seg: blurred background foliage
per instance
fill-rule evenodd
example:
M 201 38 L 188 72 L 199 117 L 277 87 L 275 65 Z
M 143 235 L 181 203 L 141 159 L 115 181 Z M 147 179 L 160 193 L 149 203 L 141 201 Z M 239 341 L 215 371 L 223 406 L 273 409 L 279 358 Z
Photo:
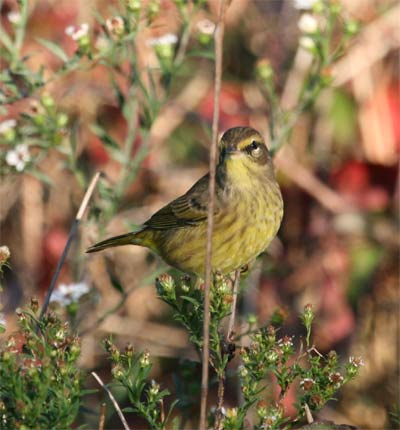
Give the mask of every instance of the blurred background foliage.
M 11 250 L 10 267 L 4 269 L 2 304 L 8 333 L 15 329 L 14 309 L 33 296 L 43 297 L 67 239 L 69 228 L 91 175 L 98 170 L 105 172 L 89 214 L 58 281 L 61 285 L 83 282 L 91 288 L 78 308 L 68 311 L 82 335 L 81 367 L 107 373 L 109 368 L 99 341 L 111 332 L 122 346 L 128 341 L 158 357 L 151 372 L 174 392 L 177 375 L 187 372 L 200 376 L 198 368 L 182 361 L 194 355 L 183 330 L 172 323 L 167 309 L 156 297 L 153 278 L 165 268 L 159 260 L 140 247 L 124 247 L 88 258 L 83 249 L 103 237 L 124 232 L 145 220 L 151 213 L 189 188 L 207 169 L 213 102 L 213 52 L 209 28 L 215 20 L 217 1 L 194 2 L 191 7 L 173 0 L 126 2 L 123 22 L 119 3 L 100 0 L 32 0 L 22 10 L 16 1 L 1 1 L 1 126 L 0 242 Z M 366 428 L 396 428 L 394 416 L 398 399 L 399 296 L 398 159 L 400 144 L 400 104 L 398 67 L 400 7 L 394 0 L 337 0 L 347 24 L 357 23 L 360 30 L 344 53 L 322 72 L 333 84 L 321 92 L 313 107 L 300 115 L 287 143 L 277 152 L 275 163 L 285 202 L 285 217 L 278 237 L 267 254 L 260 257 L 243 287 L 237 331 L 246 326 L 246 314 L 256 313 L 260 324 L 268 320 L 278 306 L 287 314 L 287 331 L 299 333 L 297 317 L 307 302 L 317 310 L 316 345 L 324 353 L 334 348 L 341 355 L 361 354 L 367 364 L 358 378 L 343 389 L 338 398 L 321 412 L 321 417 Z M 309 52 L 299 45 L 299 19 L 312 1 L 232 0 L 226 15 L 220 130 L 239 125 L 251 125 L 267 136 L 270 119 L 267 100 L 255 77 L 261 63 L 271 67 L 281 106 L 289 110 L 297 100 L 302 80 L 310 67 Z M 184 389 L 188 408 L 195 405 L 196 387 Z M 233 385 L 228 391 L 227 405 L 238 397 Z M 285 402 L 292 404 L 295 393 L 288 393 Z M 93 395 L 92 406 L 97 409 L 99 399 Z M 85 422 L 94 426 L 89 414 Z M 134 47 L 128 42 L 135 37 Z

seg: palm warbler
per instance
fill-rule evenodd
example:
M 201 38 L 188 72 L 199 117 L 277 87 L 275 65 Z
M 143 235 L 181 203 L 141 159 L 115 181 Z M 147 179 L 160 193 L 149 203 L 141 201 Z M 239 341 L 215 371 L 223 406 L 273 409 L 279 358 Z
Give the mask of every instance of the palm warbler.
M 216 185 L 214 223 L 212 242 L 212 270 L 227 274 L 248 264 L 267 247 L 278 231 L 283 214 L 283 202 L 279 186 L 275 179 L 272 161 L 262 136 L 254 129 L 247 127 L 235 127 L 225 132 L 219 144 L 219 160 L 216 171 Z M 183 195 L 165 206 L 144 223 L 140 230 L 107 239 L 90 247 L 87 252 L 96 252 L 109 247 L 133 244 L 147 247 L 157 253 L 169 264 L 184 272 L 204 276 L 207 228 L 207 212 L 209 196 L 209 173 L 199 180 Z

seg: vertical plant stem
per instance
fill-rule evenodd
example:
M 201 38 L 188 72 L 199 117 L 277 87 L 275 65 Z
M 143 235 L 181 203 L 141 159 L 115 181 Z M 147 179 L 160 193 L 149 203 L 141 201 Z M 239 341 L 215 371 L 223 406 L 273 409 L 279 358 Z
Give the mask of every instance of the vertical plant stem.
M 78 226 L 81 220 L 98 181 L 100 177 L 100 172 L 97 172 L 93 178 L 84 196 L 70 231 L 67 242 L 65 246 L 62 254 L 59 260 L 49 288 L 47 292 L 43 306 L 40 315 L 39 319 L 41 320 L 46 312 L 49 305 L 51 296 L 55 287 L 58 277 L 67 255 L 72 242 L 74 238 L 77 231 Z
M 307 403 L 305 403 L 304 407 L 306 415 L 307 422 L 308 424 L 312 424 L 314 421 L 312 414 L 309 407 Z
M 165 412 L 163 399 L 161 399 L 160 402 L 160 420 L 162 424 L 162 430 L 165 430 Z
M 224 399 L 224 388 L 225 378 L 223 374 L 218 376 L 218 391 L 217 396 L 218 400 L 215 419 L 214 430 L 221 430 L 222 428 L 222 410 Z
M 213 218 L 215 198 L 215 184 L 216 166 L 219 120 L 219 107 L 222 71 L 222 57 L 223 45 L 224 23 L 224 0 L 219 0 L 219 16 L 214 35 L 215 43 L 215 74 L 214 97 L 214 105 L 212 131 L 212 139 L 210 151 L 209 170 L 210 168 L 209 196 L 207 235 L 205 287 L 203 334 L 202 369 L 201 398 L 200 421 L 199 430 L 206 430 L 206 419 L 208 388 L 209 352 L 210 303 L 210 294 L 212 269 L 211 265 L 212 251 Z
M 231 314 L 230 316 L 228 329 L 227 336 L 227 341 L 230 342 L 231 340 L 234 328 L 236 312 L 237 300 L 239 283 L 240 281 L 240 276 L 241 272 L 239 268 L 235 272 L 233 285 L 232 290 L 233 299 L 231 307 Z
M 106 407 L 106 403 L 102 403 L 101 406 L 100 414 L 99 425 L 99 430 L 104 430 L 105 423 Z

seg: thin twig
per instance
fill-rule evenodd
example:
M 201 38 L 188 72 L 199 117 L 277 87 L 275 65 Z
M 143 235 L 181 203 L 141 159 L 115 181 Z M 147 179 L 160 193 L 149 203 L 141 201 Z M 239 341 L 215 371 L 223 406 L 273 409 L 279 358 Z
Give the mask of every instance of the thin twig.
M 233 335 L 235 321 L 238 290 L 240 280 L 240 276 L 241 272 L 239 268 L 235 272 L 233 284 L 232 288 L 232 292 L 233 298 L 231 306 L 231 311 L 227 335 L 227 341 L 230 342 L 232 338 L 232 333 Z
M 98 181 L 101 173 L 97 172 L 94 176 L 84 196 L 70 231 L 67 242 L 65 246 L 62 254 L 59 260 L 49 288 L 47 292 L 43 306 L 40 315 L 39 320 L 41 320 L 46 312 L 49 305 L 51 296 L 55 287 L 58 277 L 67 255 L 72 242 L 74 238 L 77 231 L 78 226 L 82 218 L 91 197 Z
M 216 413 L 215 418 L 214 429 L 217 430 L 221 430 L 222 426 L 222 412 L 224 397 L 224 387 L 225 379 L 223 375 L 221 377 L 221 374 L 218 378 L 218 391 L 217 395 L 218 399 Z
M 163 399 L 160 399 L 160 420 L 163 424 L 162 425 L 162 430 L 165 430 L 165 411 Z
M 106 386 L 99 377 L 96 372 L 92 371 L 91 373 L 96 380 L 103 389 L 105 390 L 114 406 L 120 418 L 125 430 L 133 430 L 131 429 L 130 429 L 126 420 L 118 404 L 110 390 Z
M 206 416 L 207 406 L 208 384 L 209 350 L 210 305 L 210 294 L 212 269 L 211 265 L 212 251 L 213 216 L 214 212 L 215 194 L 215 187 L 216 165 L 219 122 L 219 109 L 222 69 L 222 59 L 224 27 L 224 15 L 225 9 L 224 4 L 224 0 L 220 0 L 219 5 L 219 15 L 214 35 L 215 43 L 215 74 L 214 97 L 214 105 L 212 131 L 212 138 L 209 163 L 210 167 L 209 188 L 209 201 L 207 221 L 207 238 L 206 261 L 204 311 L 203 332 L 202 371 L 200 420 L 199 427 L 200 430 L 206 430 Z
M 309 407 L 307 403 L 305 403 L 304 407 L 306 415 L 307 422 L 308 424 L 312 424 L 314 421 L 312 414 Z
M 106 403 L 102 403 L 101 406 L 99 422 L 99 430 L 104 430 L 105 423 L 106 407 Z
M 190 39 L 191 32 L 192 28 L 192 23 L 193 13 L 192 13 L 189 18 L 186 28 L 185 28 L 181 38 L 180 43 L 174 62 L 175 67 L 179 67 L 182 63 L 185 57 L 185 55 Z

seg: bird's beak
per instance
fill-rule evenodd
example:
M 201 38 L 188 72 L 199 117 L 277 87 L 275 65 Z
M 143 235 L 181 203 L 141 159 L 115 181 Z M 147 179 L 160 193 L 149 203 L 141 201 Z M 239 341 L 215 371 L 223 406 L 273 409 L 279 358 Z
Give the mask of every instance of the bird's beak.
M 224 147 L 226 148 L 221 149 L 220 156 L 220 162 L 222 162 L 228 159 L 229 159 L 236 154 L 241 153 L 237 149 Z
M 229 157 L 240 152 L 236 149 L 231 147 L 229 148 L 225 148 L 224 153 L 224 155 Z

